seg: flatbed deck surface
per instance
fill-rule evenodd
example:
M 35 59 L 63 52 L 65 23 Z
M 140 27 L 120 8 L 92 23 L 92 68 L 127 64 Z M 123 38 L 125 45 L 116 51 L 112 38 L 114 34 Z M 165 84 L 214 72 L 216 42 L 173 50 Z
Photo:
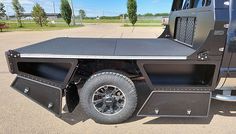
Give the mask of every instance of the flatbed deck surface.
M 86 38 L 58 38 L 39 43 L 21 48 L 14 50 L 20 53 L 21 57 L 38 58 L 70 58 L 97 59 L 95 58 L 104 59 L 126 59 L 124 58 L 131 59 L 140 59 L 138 58 L 157 59 L 163 57 L 169 58 L 173 57 L 180 58 L 180 57 L 185 58 L 195 52 L 195 50 L 189 47 L 175 41 L 168 39 L 108 39 Z

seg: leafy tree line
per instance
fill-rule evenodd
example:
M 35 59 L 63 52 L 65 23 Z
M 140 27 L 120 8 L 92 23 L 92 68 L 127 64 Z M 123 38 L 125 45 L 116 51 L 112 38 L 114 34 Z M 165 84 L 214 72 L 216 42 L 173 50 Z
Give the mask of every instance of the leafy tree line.
M 6 16 L 6 10 L 3 8 L 5 8 L 4 4 L 0 2 L 0 19 L 3 19 L 1 18 Z
M 144 17 L 142 16 L 146 17 L 153 16 L 153 17 L 164 16 L 169 16 L 169 13 L 160 13 L 154 14 L 149 13 L 145 14 L 139 14 L 136 16 L 140 17 Z M 100 16 L 100 19 L 119 19 L 123 18 L 123 15 L 124 15 L 124 18 L 127 18 L 128 16 L 128 14 L 120 14 L 121 15 L 115 16 Z M 89 19 L 95 19 L 98 17 L 87 17 L 87 16 L 84 18 Z
M 155 14 L 151 13 L 141 14 L 137 15 L 137 1 L 135 0 L 127 0 L 127 14 L 124 14 L 125 19 L 127 16 L 134 27 L 134 25 L 137 22 L 138 16 L 167 16 L 170 14 L 166 13 L 157 13 Z M 46 13 L 42 7 L 37 3 L 36 3 L 32 10 L 32 16 L 35 22 L 42 27 L 43 25 L 47 25 L 47 21 L 48 22 Z M 61 4 L 60 8 L 61 12 L 61 15 L 65 22 L 70 26 L 72 15 L 72 9 L 70 3 L 69 4 L 68 0 L 61 0 Z M 19 1 L 20 0 L 12 0 L 12 5 L 13 9 L 15 12 L 15 16 L 17 20 L 18 27 L 22 27 L 22 17 L 25 10 L 24 9 L 21 5 Z M 6 16 L 6 10 L 4 9 L 5 7 L 3 3 L 0 3 L 0 19 Z M 104 19 L 119 19 L 124 16 L 122 14 L 118 16 L 102 16 L 99 18 Z M 86 17 L 86 12 L 83 10 L 79 10 L 79 18 L 82 17 L 83 19 L 86 18 L 91 18 L 93 19 L 95 17 Z
M 32 17 L 35 22 L 42 27 L 43 25 L 47 25 L 48 21 L 47 19 L 47 15 L 44 9 L 37 3 L 36 3 L 33 8 L 31 13 L 32 15 Z M 71 6 L 70 5 L 68 1 L 69 0 L 61 0 L 61 15 L 62 17 L 68 25 L 69 26 L 71 22 L 72 12 Z M 15 13 L 15 15 L 17 22 L 17 26 L 19 27 L 23 27 L 22 20 L 23 15 L 25 11 L 23 7 L 20 3 L 19 0 L 12 0 L 12 6 Z M 6 16 L 6 12 L 4 4 L 0 2 L 0 20 L 1 18 Z M 81 17 L 85 17 L 86 15 L 84 11 L 82 10 L 81 9 L 80 14 L 83 16 Z
M 169 13 L 157 13 L 155 14 L 151 13 L 148 13 L 144 14 L 140 14 L 137 16 L 169 16 Z
M 47 25 L 48 22 L 46 13 L 42 7 L 37 3 L 36 4 L 33 8 L 32 12 L 32 16 L 34 20 L 36 23 L 37 24 L 41 26 L 42 27 L 44 26 L 42 25 Z

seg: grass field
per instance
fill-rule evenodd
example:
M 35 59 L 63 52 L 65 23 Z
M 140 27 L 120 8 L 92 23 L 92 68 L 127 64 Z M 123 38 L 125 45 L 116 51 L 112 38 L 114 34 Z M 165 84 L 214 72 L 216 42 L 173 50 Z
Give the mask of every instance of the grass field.
M 135 27 L 162 27 L 164 26 L 160 23 L 136 23 L 134 26 Z M 130 23 L 126 23 L 122 26 L 127 27 L 133 27 L 133 25 Z
M 42 31 L 59 30 L 71 28 L 75 28 L 80 27 L 82 26 L 70 26 L 70 28 L 67 24 L 63 23 L 50 24 L 50 23 L 46 26 L 41 27 L 34 22 L 35 21 L 24 20 L 22 21 L 23 27 L 19 28 L 17 25 L 16 21 L 12 21 L 13 20 L 9 21 L 4 21 L 4 23 L 6 23 L 9 28 L 2 31 Z M 3 21 L 0 21 L 0 23 L 3 23 Z
M 83 23 L 121 23 L 128 24 L 129 22 L 128 20 L 122 21 L 124 20 L 118 19 L 98 19 L 100 20 L 92 19 L 83 19 L 83 21 L 82 19 Z M 142 25 L 140 24 L 147 25 L 161 25 L 162 21 L 161 23 L 161 20 L 138 20 L 137 23 L 137 25 Z M 56 22 L 64 22 L 64 21 L 63 19 L 60 19 L 56 20 Z M 80 23 L 80 20 L 78 19 L 75 20 L 77 21 L 75 22 Z
M 17 24 L 15 20 L 11 20 L 3 21 L 10 27 L 7 29 L 3 31 L 42 31 L 57 30 L 81 27 L 80 25 L 74 26 L 67 26 L 63 19 L 57 19 L 56 21 L 55 19 L 55 24 L 50 24 L 50 23 L 46 26 L 41 27 L 38 25 L 32 20 L 22 20 L 23 26 L 22 28 L 17 27 Z M 83 22 L 84 24 L 89 23 L 98 23 L 96 24 L 103 23 L 114 23 L 121 24 L 121 26 L 126 27 L 132 27 L 132 24 L 127 20 L 123 21 L 119 19 L 98 19 L 100 20 L 92 19 L 84 19 Z M 138 20 L 135 26 L 136 27 L 161 27 L 161 21 L 159 20 Z M 75 22 L 79 24 L 80 22 L 77 18 Z M 4 22 L 0 20 L 0 23 Z

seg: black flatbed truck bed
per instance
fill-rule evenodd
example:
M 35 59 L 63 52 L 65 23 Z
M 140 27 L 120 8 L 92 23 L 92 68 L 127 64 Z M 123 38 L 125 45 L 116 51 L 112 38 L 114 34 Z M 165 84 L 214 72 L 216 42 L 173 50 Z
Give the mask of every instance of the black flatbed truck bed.
M 59 58 L 82 59 L 119 59 L 123 60 L 138 59 L 181 59 L 183 60 L 195 52 L 192 48 L 173 40 L 169 39 L 110 39 L 88 38 L 58 38 L 28 46 L 14 50 L 19 53 L 21 58 Z
M 235 71 L 236 65 L 236 2 L 233 0 L 229 1 L 221 0 L 185 0 L 174 0 L 170 16 L 170 22 L 161 36 L 157 39 L 106 39 L 84 38 L 58 38 L 29 46 L 12 50 L 6 52 L 6 56 L 9 67 L 9 71 L 17 76 L 11 86 L 18 91 L 60 117 L 62 114 L 62 98 L 66 97 L 66 102 L 69 112 L 73 111 L 80 102 L 85 113 L 97 122 L 102 123 L 119 123 L 125 121 L 132 115 L 136 108 L 138 98 L 135 86 L 134 81 L 145 81 L 152 91 L 145 101 L 137 114 L 139 116 L 180 117 L 207 117 L 209 113 L 211 99 L 225 101 L 236 102 L 236 75 Z

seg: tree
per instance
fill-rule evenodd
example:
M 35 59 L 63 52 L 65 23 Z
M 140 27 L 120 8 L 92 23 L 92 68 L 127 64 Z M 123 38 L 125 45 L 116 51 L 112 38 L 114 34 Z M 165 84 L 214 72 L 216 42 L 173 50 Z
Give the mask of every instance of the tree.
M 61 13 L 62 17 L 68 25 L 69 26 L 71 22 L 72 14 L 72 10 L 68 1 L 69 0 L 61 0 Z
M 5 16 L 6 16 L 6 10 L 4 9 L 5 7 L 3 3 L 0 3 L 0 19 Z
M 142 16 L 155 16 L 151 13 L 147 13 Z
M 82 10 L 79 10 L 79 14 L 82 18 L 82 19 L 86 18 L 86 14 L 84 10 L 80 9 Z
M 169 16 L 169 13 L 156 13 L 155 16 Z
M 24 9 L 19 2 L 19 0 L 12 0 L 13 10 L 15 11 L 15 15 L 18 23 L 18 27 L 22 27 L 22 23 L 21 19 L 24 11 L 26 11 Z
M 136 0 L 128 0 L 127 7 L 128 15 L 129 19 L 133 26 L 134 26 L 137 21 L 137 4 Z
M 125 18 L 128 17 L 128 14 L 124 13 L 126 14 L 120 14 L 119 17 L 123 17 L 124 15 Z
M 47 16 L 43 8 L 37 3 L 36 4 L 33 8 L 32 12 L 32 16 L 34 20 L 36 23 L 37 24 L 39 24 L 42 28 L 43 24 L 46 25 L 47 23 Z

